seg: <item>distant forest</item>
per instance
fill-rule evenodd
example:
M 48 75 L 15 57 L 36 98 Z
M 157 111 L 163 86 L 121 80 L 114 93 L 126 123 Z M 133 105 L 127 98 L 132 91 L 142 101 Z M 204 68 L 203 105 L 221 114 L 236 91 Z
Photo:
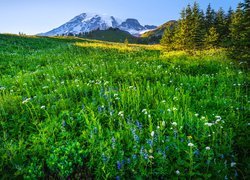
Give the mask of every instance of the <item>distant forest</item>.
M 187 50 L 185 51 L 199 50 L 215 48 L 227 48 L 229 51 L 231 56 L 236 59 L 249 61 L 250 57 L 250 0 L 245 0 L 244 3 L 239 3 L 236 10 L 233 10 L 231 7 L 226 13 L 221 7 L 217 12 L 209 4 L 205 12 L 199 8 L 198 3 L 194 2 L 193 6 L 189 5 L 181 11 L 181 18 L 177 22 L 174 28 L 167 27 L 164 32 L 161 43 L 167 51 L 178 50 Z

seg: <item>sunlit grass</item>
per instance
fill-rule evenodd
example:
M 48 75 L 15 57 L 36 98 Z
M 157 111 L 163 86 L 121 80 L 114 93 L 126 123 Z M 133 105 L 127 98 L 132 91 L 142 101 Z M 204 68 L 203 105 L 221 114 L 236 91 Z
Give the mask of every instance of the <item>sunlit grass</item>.
M 28 178 L 32 179 L 43 178 L 77 178 L 81 179 L 90 178 L 102 179 L 123 178 L 155 179 L 162 178 L 167 179 L 180 178 L 201 179 L 216 178 L 220 179 L 246 177 L 248 157 L 246 152 L 248 148 L 247 138 L 249 125 L 247 117 L 249 113 L 249 102 L 248 91 L 249 73 L 244 64 L 232 61 L 226 57 L 224 50 L 204 51 L 191 55 L 184 52 L 163 52 L 160 45 L 141 45 L 118 43 L 111 43 L 75 38 L 56 37 L 52 38 L 40 37 L 23 37 L 8 35 L 0 35 L 0 131 L 1 135 L 0 144 L 0 173 L 3 178 Z

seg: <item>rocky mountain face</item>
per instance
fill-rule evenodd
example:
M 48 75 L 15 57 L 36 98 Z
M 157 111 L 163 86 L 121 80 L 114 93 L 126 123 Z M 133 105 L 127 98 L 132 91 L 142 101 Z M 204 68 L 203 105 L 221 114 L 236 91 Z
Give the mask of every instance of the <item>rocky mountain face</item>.
M 138 36 L 143 33 L 147 31 L 152 30 L 156 28 L 156 26 L 150 25 L 144 25 L 146 26 L 141 25 L 137 19 L 127 18 L 129 19 L 124 20 L 117 18 L 113 16 L 106 15 L 102 15 L 91 13 L 82 13 L 64 24 L 48 32 L 39 34 L 39 35 L 48 36 L 53 36 L 67 34 L 72 34 L 87 33 L 98 29 L 101 30 L 105 30 L 111 27 L 112 28 L 117 28 L 124 31 L 128 32 L 134 36 Z

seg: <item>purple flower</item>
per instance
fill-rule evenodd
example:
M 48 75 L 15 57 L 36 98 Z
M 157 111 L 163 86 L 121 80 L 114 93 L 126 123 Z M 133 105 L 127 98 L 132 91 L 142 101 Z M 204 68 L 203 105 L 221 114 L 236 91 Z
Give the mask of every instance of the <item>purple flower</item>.
M 122 163 L 121 165 L 120 161 L 117 161 L 117 168 L 119 171 L 122 167 Z

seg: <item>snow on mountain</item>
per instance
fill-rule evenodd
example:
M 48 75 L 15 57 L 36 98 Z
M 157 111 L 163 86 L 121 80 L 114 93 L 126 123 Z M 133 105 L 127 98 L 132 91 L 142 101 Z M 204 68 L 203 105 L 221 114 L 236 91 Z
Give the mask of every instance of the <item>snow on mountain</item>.
M 75 17 L 66 23 L 48 32 L 39 34 L 39 35 L 48 36 L 53 36 L 72 33 L 73 34 L 85 33 L 99 29 L 101 30 L 105 30 L 111 27 L 114 28 L 118 28 L 121 30 L 126 31 L 133 35 L 138 36 L 140 35 L 142 31 L 144 32 L 148 30 L 151 30 L 156 28 L 156 26 L 148 26 L 150 25 L 143 26 L 137 21 L 139 20 L 129 18 L 129 19 L 124 20 L 111 16 L 107 15 L 103 15 L 92 13 L 83 13 Z

